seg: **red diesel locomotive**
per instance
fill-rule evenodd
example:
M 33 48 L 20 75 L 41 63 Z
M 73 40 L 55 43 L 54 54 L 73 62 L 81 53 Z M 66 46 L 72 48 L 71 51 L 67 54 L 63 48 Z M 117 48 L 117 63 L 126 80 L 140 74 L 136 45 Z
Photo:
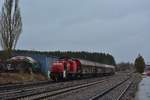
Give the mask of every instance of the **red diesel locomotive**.
M 110 75 L 115 73 L 115 67 L 111 65 L 102 64 L 95 62 L 79 59 L 65 58 L 61 58 L 63 59 L 60 59 L 56 61 L 52 64 L 52 66 L 50 70 L 50 75 L 51 79 L 57 81 L 57 80 L 72 79 L 84 77 L 99 76 L 106 75 Z

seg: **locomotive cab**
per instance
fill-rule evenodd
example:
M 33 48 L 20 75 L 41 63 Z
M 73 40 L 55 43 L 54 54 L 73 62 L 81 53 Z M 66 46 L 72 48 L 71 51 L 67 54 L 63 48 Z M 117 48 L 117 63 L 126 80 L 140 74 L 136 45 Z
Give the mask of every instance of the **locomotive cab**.
M 65 67 L 64 64 L 61 62 L 54 62 L 51 68 L 51 71 L 50 76 L 52 80 L 57 80 L 55 81 L 60 80 L 64 78 L 65 78 L 65 77 L 64 73 L 65 75 L 64 69 L 66 69 L 66 65 Z
M 80 70 L 80 66 L 79 68 L 80 64 L 77 60 L 71 59 L 62 59 L 60 60 L 59 60 L 53 63 L 53 66 L 52 64 L 50 75 L 51 79 L 56 81 L 59 80 L 69 79 L 73 79 L 78 76 L 81 71 Z

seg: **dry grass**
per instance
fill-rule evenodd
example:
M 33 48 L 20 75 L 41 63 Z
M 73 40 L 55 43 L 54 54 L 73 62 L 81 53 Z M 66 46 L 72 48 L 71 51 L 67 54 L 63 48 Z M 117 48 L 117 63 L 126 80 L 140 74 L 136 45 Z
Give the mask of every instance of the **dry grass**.
M 41 80 L 45 80 L 48 79 L 39 73 L 35 73 L 37 74 L 33 73 L 30 74 L 26 73 L 0 73 L 0 84 L 7 83 L 13 83 L 22 81 L 26 81 Z

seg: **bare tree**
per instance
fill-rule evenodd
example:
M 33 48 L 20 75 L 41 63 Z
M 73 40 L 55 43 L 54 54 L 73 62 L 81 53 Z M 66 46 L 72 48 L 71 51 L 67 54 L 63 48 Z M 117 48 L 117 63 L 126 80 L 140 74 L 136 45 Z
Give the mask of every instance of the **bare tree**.
M 20 9 L 18 5 L 19 1 L 20 0 L 5 0 L 4 3 L 3 7 L 2 5 L 2 10 L 0 18 L 0 40 L 2 48 L 5 52 L 5 56 L 6 58 L 10 57 L 13 49 L 15 49 L 17 42 L 22 31 L 22 22 L 21 18 Z

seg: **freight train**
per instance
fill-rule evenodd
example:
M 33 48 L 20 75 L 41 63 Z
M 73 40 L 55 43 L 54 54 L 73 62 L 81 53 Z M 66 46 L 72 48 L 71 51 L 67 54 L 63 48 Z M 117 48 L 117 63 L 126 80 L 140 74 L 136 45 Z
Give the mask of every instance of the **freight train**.
M 56 61 L 53 63 L 51 68 L 50 69 L 50 75 L 51 79 L 55 81 L 60 80 L 73 79 L 85 77 L 93 77 L 107 75 L 111 75 L 115 74 L 115 66 L 110 65 L 102 64 L 95 62 L 81 59 L 67 58 L 60 58 L 60 59 Z

